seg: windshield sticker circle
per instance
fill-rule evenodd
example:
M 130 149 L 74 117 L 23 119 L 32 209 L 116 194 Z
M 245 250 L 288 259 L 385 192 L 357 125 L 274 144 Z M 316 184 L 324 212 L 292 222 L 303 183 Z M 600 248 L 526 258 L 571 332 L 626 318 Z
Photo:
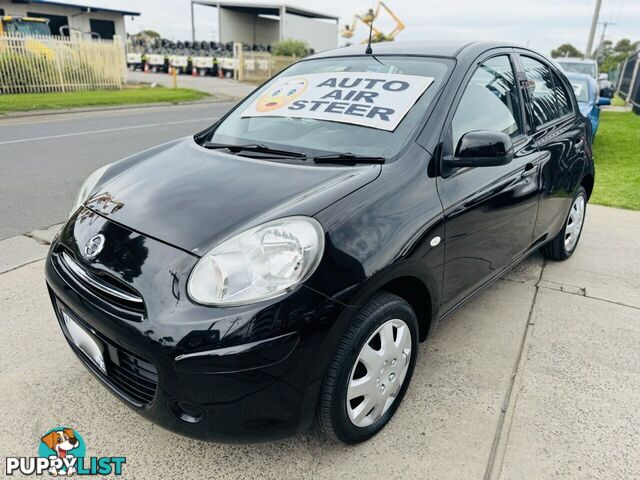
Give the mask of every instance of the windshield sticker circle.
M 307 80 L 299 78 L 280 83 L 271 88 L 258 99 L 256 110 L 260 112 L 267 112 L 278 109 L 290 103 L 301 95 L 305 90 L 307 86 Z

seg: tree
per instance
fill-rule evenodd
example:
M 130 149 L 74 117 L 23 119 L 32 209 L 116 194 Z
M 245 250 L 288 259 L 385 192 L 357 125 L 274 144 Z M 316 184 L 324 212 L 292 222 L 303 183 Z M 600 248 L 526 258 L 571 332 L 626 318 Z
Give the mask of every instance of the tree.
M 599 68 L 601 72 L 608 72 L 615 68 L 618 64 L 635 52 L 640 42 L 632 43 L 630 39 L 626 38 L 623 38 L 614 45 L 611 41 L 606 40 L 598 51 L 597 59 L 599 64 Z
M 622 38 L 624 39 L 619 40 L 613 48 L 616 53 L 626 56 L 625 57 L 630 55 L 635 52 L 635 51 L 638 46 L 639 42 L 632 43 L 630 39 L 626 38 Z
M 145 38 L 154 39 L 159 38 L 161 37 L 159 33 L 153 30 L 143 30 L 139 32 L 130 36 L 133 38 L 139 39 L 141 38 Z
M 606 58 L 614 53 L 612 40 L 605 40 L 602 44 L 598 45 L 596 52 L 598 62 L 602 62 Z
M 273 43 L 271 48 L 271 52 L 273 55 L 284 56 L 291 56 L 304 57 L 310 54 L 310 49 L 307 43 L 301 40 L 289 39 L 278 41 Z
M 552 50 L 551 53 L 552 58 L 565 57 L 582 57 L 585 55 L 570 43 L 566 43 L 561 45 L 556 49 Z

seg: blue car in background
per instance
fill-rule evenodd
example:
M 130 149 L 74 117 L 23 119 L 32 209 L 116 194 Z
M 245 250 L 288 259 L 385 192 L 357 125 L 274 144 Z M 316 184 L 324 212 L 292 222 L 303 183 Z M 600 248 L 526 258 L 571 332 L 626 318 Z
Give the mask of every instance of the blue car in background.
M 605 97 L 599 97 L 597 84 L 594 78 L 586 74 L 572 73 L 565 73 L 570 82 L 574 91 L 579 107 L 581 114 L 587 118 L 591 125 L 591 140 L 593 141 L 599 125 L 600 106 L 607 105 L 611 103 L 610 99 Z

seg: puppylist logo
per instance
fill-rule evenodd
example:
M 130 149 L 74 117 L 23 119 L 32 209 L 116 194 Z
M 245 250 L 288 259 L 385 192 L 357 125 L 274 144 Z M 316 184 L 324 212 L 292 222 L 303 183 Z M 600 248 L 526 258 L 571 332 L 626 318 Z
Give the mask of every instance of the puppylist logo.
M 17 472 L 27 475 L 41 475 L 48 473 L 54 476 L 63 475 L 67 476 L 78 475 L 121 475 L 126 459 L 125 457 L 86 457 L 86 445 L 81 435 L 75 430 L 65 427 L 57 427 L 46 432 L 40 439 L 38 457 L 6 457 L 6 475 L 12 475 Z

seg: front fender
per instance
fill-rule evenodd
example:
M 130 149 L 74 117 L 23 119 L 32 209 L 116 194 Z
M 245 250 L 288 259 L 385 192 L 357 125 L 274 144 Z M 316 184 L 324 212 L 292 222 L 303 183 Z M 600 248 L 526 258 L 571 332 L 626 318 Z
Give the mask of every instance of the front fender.
M 378 178 L 315 215 L 326 231 L 325 252 L 320 266 L 306 285 L 311 288 L 341 303 L 345 307 L 329 329 L 322 358 L 318 359 L 318 378 L 322 378 L 322 370 L 333 354 L 329 345 L 336 345 L 356 312 L 376 292 L 398 279 L 413 279 L 423 286 L 429 297 L 429 316 L 437 316 L 443 280 L 444 243 L 436 238 L 444 239 L 444 217 L 434 178 L 427 175 L 427 167 L 430 157 L 421 147 L 411 149 L 411 156 L 384 165 Z M 392 291 L 410 301 L 413 288 L 405 289 L 400 288 Z

